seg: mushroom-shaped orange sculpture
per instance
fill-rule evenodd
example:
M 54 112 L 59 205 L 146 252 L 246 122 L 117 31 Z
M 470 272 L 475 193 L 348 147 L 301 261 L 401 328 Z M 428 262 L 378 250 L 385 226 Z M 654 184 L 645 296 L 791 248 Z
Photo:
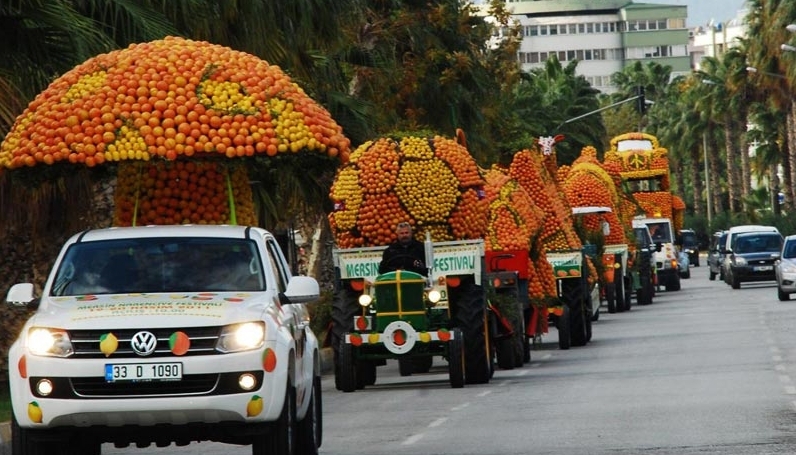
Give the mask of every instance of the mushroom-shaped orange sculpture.
M 162 40 L 138 44 L 89 59 L 50 84 L 18 118 L 0 147 L 0 169 L 12 170 L 40 165 L 93 167 L 105 163 L 118 164 L 113 225 L 201 223 L 255 223 L 249 179 L 239 157 L 265 157 L 303 153 L 347 161 L 351 144 L 326 109 L 316 103 L 279 68 L 252 55 L 205 42 L 169 37 Z

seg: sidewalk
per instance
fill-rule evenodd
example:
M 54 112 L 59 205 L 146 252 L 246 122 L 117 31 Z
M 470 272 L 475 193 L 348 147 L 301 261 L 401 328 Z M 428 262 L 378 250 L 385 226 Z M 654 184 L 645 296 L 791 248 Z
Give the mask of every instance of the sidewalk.
M 10 444 L 11 438 L 11 433 L 10 422 L 0 422 L 0 455 L 11 455 L 11 448 Z M 321 366 L 322 374 L 325 375 L 333 372 L 333 352 L 331 348 L 321 348 Z

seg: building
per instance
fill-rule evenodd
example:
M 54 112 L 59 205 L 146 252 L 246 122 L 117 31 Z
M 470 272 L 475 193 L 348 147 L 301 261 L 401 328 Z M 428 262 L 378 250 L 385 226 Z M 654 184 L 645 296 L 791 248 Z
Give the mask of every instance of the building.
M 707 24 L 698 26 L 691 31 L 691 42 L 689 47 L 692 63 L 692 67 L 697 70 L 701 69 L 701 60 L 706 57 L 719 57 L 730 48 L 740 45 L 741 41 L 746 35 L 746 29 L 745 18 L 749 10 L 743 9 L 738 11 L 735 17 L 726 21 L 721 22 L 711 21 Z
M 689 32 L 686 26 L 687 6 L 635 3 L 631 0 L 506 0 L 507 6 L 521 25 L 523 37 L 518 57 L 525 72 L 542 66 L 551 55 L 555 55 L 564 65 L 573 60 L 578 60 L 577 73 L 585 77 L 591 85 L 605 93 L 611 93 L 617 89 L 612 83 L 612 75 L 637 61 L 653 61 L 672 67 L 672 76 L 691 72 L 691 62 L 688 52 Z

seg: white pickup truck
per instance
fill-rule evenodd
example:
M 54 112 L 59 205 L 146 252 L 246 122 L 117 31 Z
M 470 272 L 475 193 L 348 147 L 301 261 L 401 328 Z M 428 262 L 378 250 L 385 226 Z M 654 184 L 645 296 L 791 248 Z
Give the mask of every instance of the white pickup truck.
M 306 303 L 319 297 L 319 285 L 312 277 L 293 276 L 274 236 L 261 228 L 236 226 L 153 226 L 91 230 L 75 235 L 65 243 L 38 298 L 31 283 L 15 284 L 6 297 L 10 305 L 37 308 L 9 350 L 13 455 L 63 453 L 87 455 L 101 453 L 101 443 L 114 443 L 117 447 L 185 445 L 193 441 L 211 441 L 252 446 L 252 454 L 316 454 L 322 439 L 320 348 L 310 326 Z

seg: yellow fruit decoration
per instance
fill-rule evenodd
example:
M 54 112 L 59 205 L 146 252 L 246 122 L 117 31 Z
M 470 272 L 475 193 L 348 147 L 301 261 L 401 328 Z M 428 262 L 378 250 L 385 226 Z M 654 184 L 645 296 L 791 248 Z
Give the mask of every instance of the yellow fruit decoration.
M 37 423 L 41 423 L 43 420 L 43 413 L 39 405 L 36 401 L 34 401 L 29 403 L 27 408 L 28 416 L 32 422 Z
M 369 344 L 376 344 L 378 343 L 380 338 L 378 333 L 372 333 L 368 335 L 368 340 Z
M 112 333 L 107 333 L 100 336 L 100 351 L 108 357 L 115 352 L 118 348 L 118 338 Z
M 250 400 L 247 405 L 247 417 L 253 417 L 257 416 L 262 412 L 263 408 L 263 399 L 258 395 L 254 395 Z

